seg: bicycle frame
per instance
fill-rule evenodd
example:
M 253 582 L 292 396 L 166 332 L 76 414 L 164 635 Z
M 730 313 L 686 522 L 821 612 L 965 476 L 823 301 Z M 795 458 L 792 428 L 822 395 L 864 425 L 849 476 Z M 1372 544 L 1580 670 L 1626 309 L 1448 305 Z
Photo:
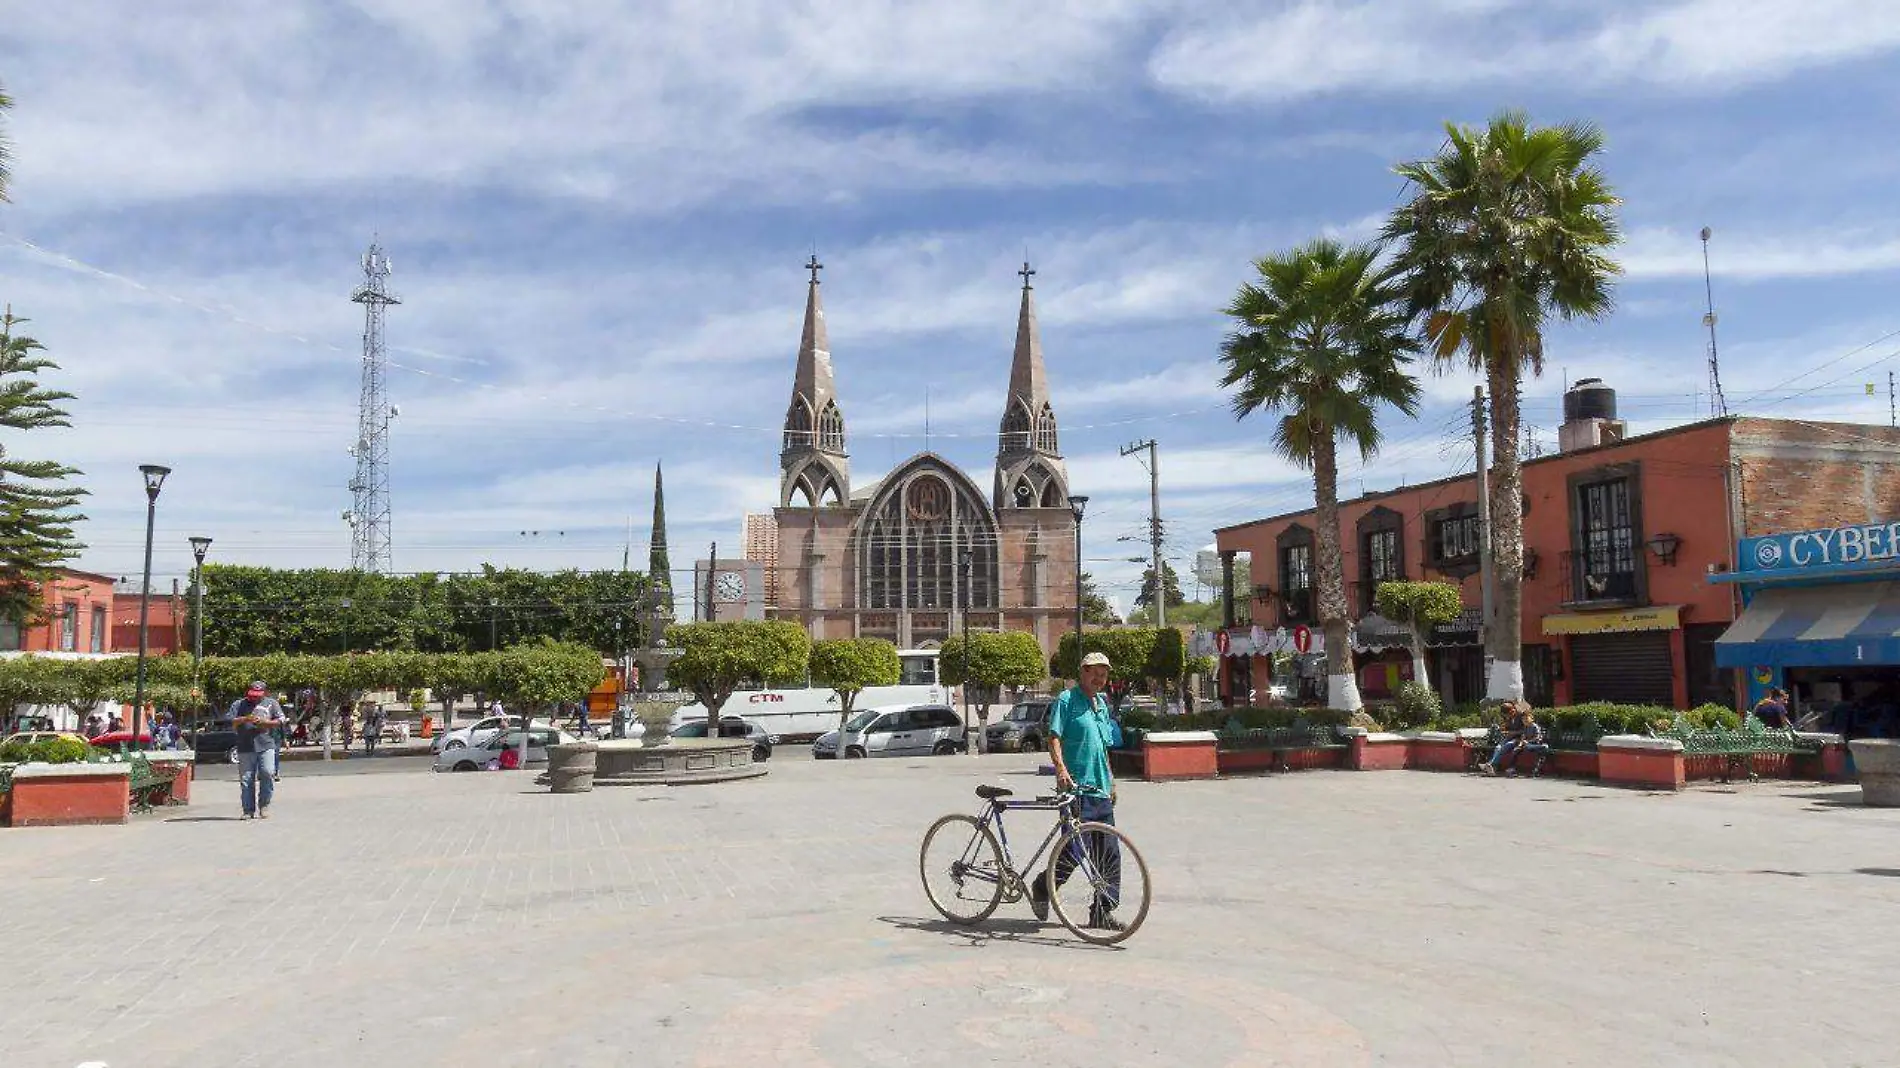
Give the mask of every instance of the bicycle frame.
M 978 820 L 979 828 L 989 828 L 993 830 L 1002 854 L 1003 871 L 994 877 L 976 868 L 965 868 L 962 874 L 983 881 L 995 881 L 999 878 L 1007 879 L 1005 890 L 1013 896 L 1024 885 L 1023 870 L 1034 871 L 1045 854 L 1064 831 L 1081 822 L 1076 815 L 1076 796 L 1071 795 L 1064 797 L 1045 797 L 1022 801 L 991 800 Z M 1017 867 L 1010 847 L 1003 813 L 1009 810 L 1036 811 L 1055 811 L 1059 815 L 1048 833 L 1023 867 Z M 980 830 L 965 851 L 966 857 L 981 839 Z M 1090 869 L 1084 877 L 1094 881 L 1092 866 L 1083 858 L 1083 864 Z

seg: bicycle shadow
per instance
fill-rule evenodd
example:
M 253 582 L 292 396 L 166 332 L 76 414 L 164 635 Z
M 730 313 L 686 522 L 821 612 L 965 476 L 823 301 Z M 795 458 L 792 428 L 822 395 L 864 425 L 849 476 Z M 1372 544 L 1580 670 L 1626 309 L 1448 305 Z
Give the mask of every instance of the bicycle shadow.
M 878 916 L 878 921 L 902 930 L 948 936 L 974 949 L 998 942 L 1074 950 L 1099 950 L 1122 951 L 1123 945 L 1101 946 L 1068 937 L 1051 936 L 1042 932 L 1052 927 L 1060 932 L 1061 926 L 1023 918 L 992 919 L 976 925 L 962 925 L 939 919 L 897 916 Z

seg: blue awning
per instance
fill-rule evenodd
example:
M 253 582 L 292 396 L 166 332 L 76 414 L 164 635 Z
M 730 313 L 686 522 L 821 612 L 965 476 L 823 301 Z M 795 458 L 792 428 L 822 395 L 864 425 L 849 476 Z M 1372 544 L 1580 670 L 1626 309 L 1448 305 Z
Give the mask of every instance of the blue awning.
M 1742 615 L 1716 643 L 1716 664 L 1726 667 L 1804 667 L 1900 665 L 1900 582 L 1870 582 L 1764 589 L 1755 596 Z

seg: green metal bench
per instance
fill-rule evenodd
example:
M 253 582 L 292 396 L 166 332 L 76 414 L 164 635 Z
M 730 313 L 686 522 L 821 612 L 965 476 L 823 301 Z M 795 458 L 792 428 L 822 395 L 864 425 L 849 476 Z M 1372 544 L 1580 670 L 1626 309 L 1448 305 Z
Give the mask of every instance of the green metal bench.
M 1599 740 L 1608 733 L 1593 714 L 1574 727 L 1560 728 L 1544 724 L 1544 742 L 1552 755 L 1561 752 L 1595 753 Z M 1503 738 L 1502 727 L 1491 727 L 1483 741 L 1474 741 L 1468 745 L 1467 760 L 1468 770 L 1475 772 L 1494 755 Z
M 132 809 L 137 812 L 146 812 L 161 804 L 176 804 L 170 795 L 173 782 L 180 770 L 167 766 L 155 766 L 142 755 L 133 755 L 128 762 L 130 766 L 129 787 Z
M 1286 727 L 1268 728 L 1244 728 L 1231 720 L 1217 735 L 1217 748 L 1229 750 L 1268 750 L 1281 771 L 1291 771 L 1286 757 L 1293 752 L 1318 752 L 1345 749 L 1349 747 L 1336 727 L 1318 726 L 1297 722 Z
M 1752 781 L 1760 777 L 1754 767 L 1755 757 L 1763 755 L 1804 755 L 1820 753 L 1822 742 L 1802 738 L 1792 729 L 1769 729 L 1751 714 L 1740 729 L 1712 728 L 1693 728 L 1679 717 L 1669 729 L 1651 732 L 1654 737 L 1674 739 L 1682 744 L 1685 759 L 1700 757 L 1721 757 L 1720 781 L 1727 783 L 1740 770 Z

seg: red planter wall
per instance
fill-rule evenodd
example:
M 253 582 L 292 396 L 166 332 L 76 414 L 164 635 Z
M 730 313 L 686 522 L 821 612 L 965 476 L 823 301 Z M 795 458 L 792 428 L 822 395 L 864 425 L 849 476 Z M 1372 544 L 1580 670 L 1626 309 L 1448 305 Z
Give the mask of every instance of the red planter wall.
M 1215 740 L 1210 732 L 1205 741 L 1165 742 L 1158 743 L 1151 738 L 1144 740 L 1146 778 L 1150 781 L 1215 778 L 1218 774 L 1219 766 Z
M 127 775 L 123 769 L 112 772 L 73 772 L 52 776 L 22 777 L 17 771 L 11 785 L 8 824 L 15 827 L 126 823 L 130 807 Z
M 1467 747 L 1457 740 L 1413 739 L 1410 748 L 1410 761 L 1407 766 L 1416 770 L 1449 771 L 1464 771 L 1467 767 Z

